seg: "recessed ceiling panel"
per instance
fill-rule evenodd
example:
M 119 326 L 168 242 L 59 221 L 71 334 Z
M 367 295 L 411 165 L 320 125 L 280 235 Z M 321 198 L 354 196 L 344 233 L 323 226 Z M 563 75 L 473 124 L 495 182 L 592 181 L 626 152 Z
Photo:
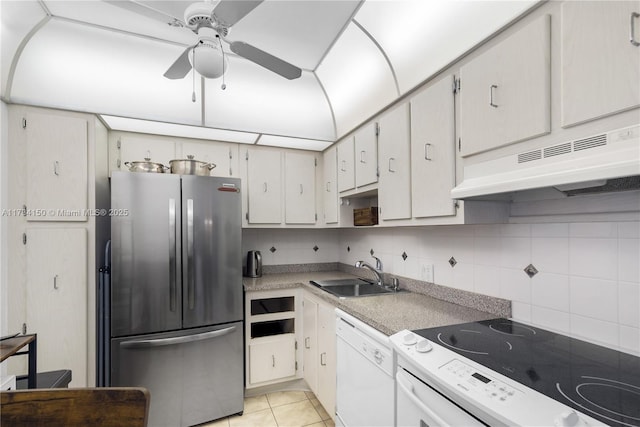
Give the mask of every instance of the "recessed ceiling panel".
M 398 94 L 391 69 L 380 51 L 367 35 L 354 24 L 350 24 L 317 70 L 317 74 L 325 89 L 331 102 L 336 118 L 336 126 L 338 138 L 349 132 L 397 98 Z
M 22 0 L 18 1 L 2 0 L 0 3 L 0 20 L 1 24 L 0 33 L 0 46 L 1 76 L 2 80 L 1 85 L 1 90 L 2 96 L 7 96 L 9 87 L 7 87 L 8 81 L 10 77 L 10 69 L 15 56 L 19 54 L 18 49 L 20 45 L 25 39 L 31 30 L 47 16 L 44 10 L 37 1 L 32 1 Z
M 201 124 L 201 105 L 191 101 L 192 87 L 191 73 L 183 80 L 167 80 L 162 74 L 183 51 L 182 47 L 53 19 L 37 33 L 26 47 L 18 63 L 14 80 L 12 100 L 22 103 L 138 118 L 188 124 Z M 196 93 L 200 92 L 199 79 L 196 79 Z
M 125 9 L 103 1 L 87 1 L 47 0 L 45 4 L 53 16 L 60 17 L 132 33 L 145 35 L 149 37 L 189 45 L 196 44 L 197 36 L 189 29 L 170 26 L 166 23 Z M 163 2 L 177 5 L 173 9 L 182 9 L 177 17 L 182 20 L 183 10 L 189 4 L 178 1 Z M 171 18 L 167 17 L 167 23 Z
M 301 68 L 309 70 L 314 70 L 323 56 L 348 22 L 359 5 L 360 1 L 347 0 L 337 1 L 320 1 L 316 0 L 300 1 L 266 0 L 230 29 L 228 38 L 232 40 L 240 40 L 251 44 Z
M 533 0 L 521 1 L 447 1 L 399 0 L 397 1 L 367 1 L 360 9 L 355 18 L 377 41 L 386 53 L 396 72 L 401 92 L 405 93 L 416 86 L 529 8 L 537 2 Z
M 335 140 L 335 135 L 331 112 L 327 101 L 313 73 L 303 72 L 299 79 L 288 80 L 259 66 L 239 57 L 229 57 L 229 65 L 225 77 L 226 90 L 221 89 L 222 79 L 206 79 L 205 110 L 205 125 L 210 127 L 324 140 Z
M 269 135 L 262 135 L 258 141 L 258 145 L 277 146 L 275 147 L 291 148 L 316 151 L 322 151 L 331 145 L 334 142 L 328 141 L 313 140 Z

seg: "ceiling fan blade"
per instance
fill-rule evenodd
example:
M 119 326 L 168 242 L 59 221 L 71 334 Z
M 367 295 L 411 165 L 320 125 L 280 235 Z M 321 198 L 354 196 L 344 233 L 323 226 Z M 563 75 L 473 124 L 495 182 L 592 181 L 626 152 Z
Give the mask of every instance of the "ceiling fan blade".
M 186 49 L 176 60 L 169 68 L 164 74 L 164 77 L 171 79 L 179 79 L 184 78 L 187 74 L 192 68 L 192 66 L 189 60 L 189 52 L 193 47 L 191 46 Z
M 265 0 L 221 0 L 213 11 L 217 21 L 228 27 L 230 27 L 239 21 L 248 14 L 255 8 Z
M 172 25 L 185 27 L 184 22 L 180 19 L 147 5 L 131 0 L 102 0 L 105 2 L 121 8 L 163 23 Z
M 235 53 L 257 64 L 290 80 L 296 79 L 301 76 L 301 69 L 272 55 L 244 42 L 238 41 L 230 43 L 230 49 Z

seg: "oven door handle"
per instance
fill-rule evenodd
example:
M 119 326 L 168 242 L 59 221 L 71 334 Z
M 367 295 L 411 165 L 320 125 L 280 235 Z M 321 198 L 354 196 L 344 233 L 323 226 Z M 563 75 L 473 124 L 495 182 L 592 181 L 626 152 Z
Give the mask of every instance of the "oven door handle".
M 415 394 L 413 385 L 403 378 L 404 376 L 401 371 L 397 371 L 396 378 L 398 386 L 417 407 L 426 415 L 434 421 L 436 425 L 441 426 L 449 425 L 443 420 L 438 416 L 419 399 Z M 420 425 L 430 425 L 433 423 L 428 423 L 421 419 Z

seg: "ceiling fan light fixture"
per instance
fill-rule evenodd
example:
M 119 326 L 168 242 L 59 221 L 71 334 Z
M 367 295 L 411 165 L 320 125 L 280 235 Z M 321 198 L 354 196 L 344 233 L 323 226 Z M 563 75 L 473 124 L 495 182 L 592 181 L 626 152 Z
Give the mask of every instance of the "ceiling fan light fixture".
M 193 52 L 192 64 L 195 70 L 204 77 L 213 79 L 221 77 L 227 69 L 227 59 L 222 54 L 218 46 L 204 42 L 194 47 Z

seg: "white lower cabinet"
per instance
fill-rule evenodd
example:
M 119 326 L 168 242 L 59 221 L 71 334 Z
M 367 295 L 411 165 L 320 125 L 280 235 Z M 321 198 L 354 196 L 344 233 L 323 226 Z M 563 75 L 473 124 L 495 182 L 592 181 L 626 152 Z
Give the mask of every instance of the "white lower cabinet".
M 335 418 L 336 386 L 336 345 L 335 322 L 335 307 L 305 293 L 303 300 L 303 338 L 304 348 L 303 352 L 304 376 L 307 383 L 331 418 Z
M 294 376 L 296 372 L 295 366 L 296 362 L 295 357 L 295 338 L 294 334 L 283 334 L 276 337 L 268 337 L 251 340 L 252 341 L 249 345 L 249 383 L 256 384 Z

